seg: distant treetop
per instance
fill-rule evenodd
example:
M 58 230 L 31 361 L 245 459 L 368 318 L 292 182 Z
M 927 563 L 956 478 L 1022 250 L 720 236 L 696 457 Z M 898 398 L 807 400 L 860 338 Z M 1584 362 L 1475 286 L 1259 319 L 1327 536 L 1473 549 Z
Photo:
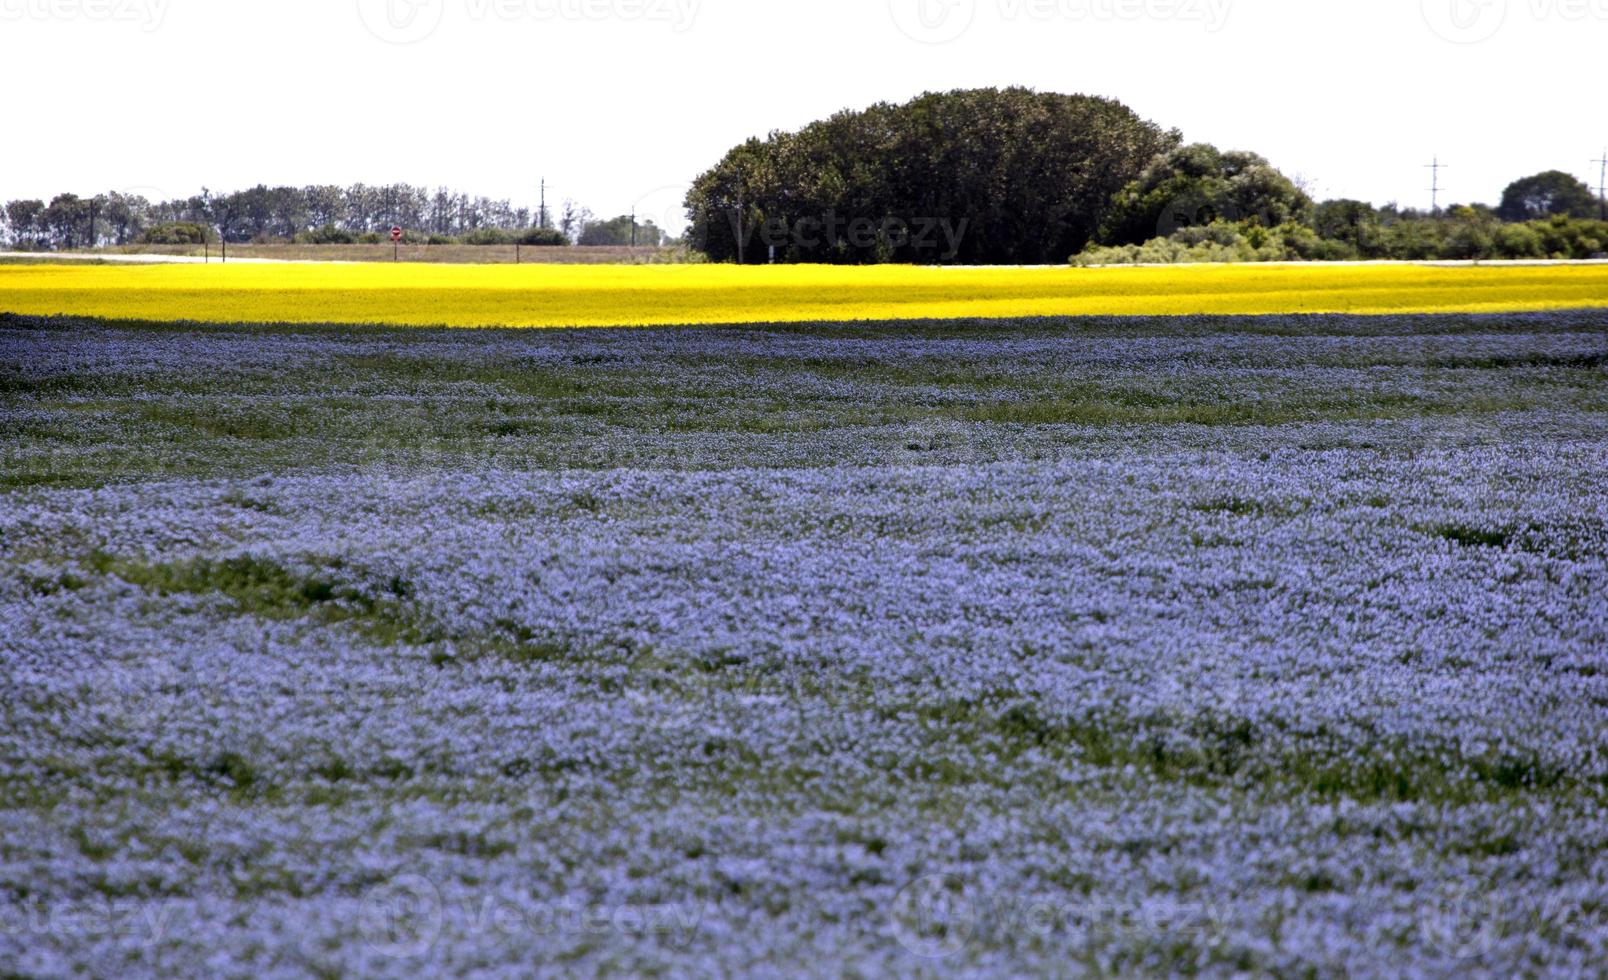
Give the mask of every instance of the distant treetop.
M 879 103 L 861 111 L 845 111 L 793 133 L 779 132 L 741 144 L 696 180 L 687 198 L 690 243 L 716 260 L 766 261 L 774 245 L 779 261 L 1019 263 L 1061 262 L 1090 241 L 1106 215 L 1113 193 L 1138 177 L 1149 162 L 1182 140 L 1110 99 L 1009 88 L 927 93 L 905 104 Z

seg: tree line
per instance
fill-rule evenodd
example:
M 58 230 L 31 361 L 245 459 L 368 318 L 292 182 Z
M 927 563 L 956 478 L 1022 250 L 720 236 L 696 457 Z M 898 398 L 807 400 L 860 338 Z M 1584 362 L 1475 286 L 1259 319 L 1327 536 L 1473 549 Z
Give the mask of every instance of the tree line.
M 401 226 L 413 242 L 466 242 L 471 244 L 630 245 L 629 216 L 599 222 L 586 207 L 566 199 L 554 213 L 441 187 L 434 190 L 406 184 L 374 185 L 357 184 L 345 187 L 334 185 L 256 187 L 228 193 L 203 192 L 194 196 L 154 202 L 141 195 L 115 191 L 86 197 L 64 192 L 48 200 L 11 200 L 0 211 L 0 234 L 11 248 L 34 250 L 88 248 L 113 245 L 198 243 L 222 238 L 232 243 L 265 242 L 336 243 L 385 240 L 390 227 Z M 636 223 L 637 244 L 659 245 L 665 236 L 651 221 Z
M 1608 215 L 1583 181 L 1554 170 L 1515 181 L 1496 208 L 1474 203 L 1426 212 L 1349 200 L 1313 201 L 1306 189 L 1260 155 L 1183 142 L 1178 130 L 1165 130 L 1112 100 L 1010 88 L 929 93 L 901 105 L 883 103 L 736 146 L 695 181 L 687 198 L 690 243 L 716 261 L 1039 263 L 1291 259 L 1586 258 L 1608 249 Z M 909 230 L 922 222 L 955 233 L 953 248 L 934 236 L 924 246 Z
M 1514 181 L 1497 206 L 1469 204 L 1425 211 L 1351 200 L 1314 201 L 1305 187 L 1258 154 L 1185 141 L 1112 99 L 990 88 L 925 94 L 903 104 L 881 103 L 735 146 L 693 182 L 686 199 L 689 247 L 715 261 L 766 262 L 1034 264 L 1298 259 L 1587 258 L 1608 251 L 1608 213 L 1584 182 L 1552 170 Z M 336 243 L 381 240 L 391 226 L 401 226 L 409 242 L 558 245 L 658 245 L 666 240 L 662 230 L 626 215 L 601 221 L 570 199 L 554 215 L 445 188 L 359 184 L 255 188 L 158 202 L 125 193 L 8 202 L 0 214 L 0 230 L 12 248 L 33 249 L 199 241 Z
M 1588 259 L 1608 251 L 1608 217 L 1603 204 L 1580 179 L 1556 169 L 1521 178 L 1508 185 L 1498 205 L 1458 204 L 1426 211 L 1341 198 L 1318 202 L 1258 154 L 1221 151 L 1208 144 L 1192 144 L 1162 154 L 1115 196 L 1095 240 L 1073 259 L 1080 264 L 1157 263 L 1190 261 Z

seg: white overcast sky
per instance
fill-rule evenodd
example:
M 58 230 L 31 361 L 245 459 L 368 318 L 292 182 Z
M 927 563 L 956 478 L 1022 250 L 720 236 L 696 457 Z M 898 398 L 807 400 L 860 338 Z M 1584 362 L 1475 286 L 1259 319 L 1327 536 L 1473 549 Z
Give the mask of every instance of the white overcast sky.
M 535 203 L 538 178 L 550 181 L 549 206 L 571 196 L 603 217 L 631 208 L 677 227 L 684 184 L 740 140 L 881 100 L 902 101 L 925 90 L 1012 85 L 1113 97 L 1190 140 L 1259 151 L 1288 173 L 1310 179 L 1317 194 L 1427 205 L 1431 156 L 1448 162 L 1443 201 L 1495 201 L 1511 178 L 1556 167 L 1596 182 L 1595 158 L 1608 142 L 1608 114 L 1601 111 L 1608 0 L 589 0 L 0 0 L 0 59 L 6 88 L 0 198 L 128 189 L 154 198 L 253 185 L 408 181 Z

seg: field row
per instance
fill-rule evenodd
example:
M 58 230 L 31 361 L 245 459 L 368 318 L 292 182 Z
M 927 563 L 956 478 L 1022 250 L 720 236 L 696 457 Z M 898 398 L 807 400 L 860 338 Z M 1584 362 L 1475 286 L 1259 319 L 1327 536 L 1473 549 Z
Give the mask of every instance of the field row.
M 534 327 L 1110 315 L 1463 312 L 1549 310 L 1608 306 L 1608 264 L 1509 266 L 1340 265 L 1247 265 L 1111 269 L 792 266 L 442 266 L 308 263 L 304 264 L 128 267 L 0 264 L 0 310 L 29 315 L 72 315 L 132 320 Z
M 1576 312 L 1515 317 L 1126 320 L 726 329 L 459 332 L 128 327 L 11 318 L 0 324 L 0 423 L 7 432 L 0 503 L 0 896 L 0 959 L 24 973 L 438 975 L 517 969 L 530 973 L 865 974 L 1588 974 L 1608 958 L 1608 752 L 1600 723 L 1608 704 L 1608 318 Z

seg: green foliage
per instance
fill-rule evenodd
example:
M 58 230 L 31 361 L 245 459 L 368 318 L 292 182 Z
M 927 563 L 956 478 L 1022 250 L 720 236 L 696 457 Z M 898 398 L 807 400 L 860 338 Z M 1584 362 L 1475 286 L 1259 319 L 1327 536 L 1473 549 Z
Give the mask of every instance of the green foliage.
M 351 232 L 340 228 L 332 224 L 327 224 L 319 228 L 296 236 L 295 241 L 299 244 L 325 245 L 332 244 L 351 244 L 357 241 L 357 236 Z
M 566 246 L 570 244 L 569 239 L 558 229 L 537 227 L 526 229 L 517 234 L 517 243 L 526 246 L 551 247 Z
M 460 239 L 462 244 L 477 246 L 495 246 L 515 244 L 514 236 L 510 232 L 497 228 L 486 227 L 474 230 Z
M 1142 244 L 1090 248 L 1071 260 L 1079 265 L 1382 259 L 1409 260 L 1455 260 L 1590 259 L 1608 249 L 1608 223 L 1560 217 L 1508 225 L 1487 208 L 1459 206 L 1435 216 L 1386 208 L 1377 212 L 1360 202 L 1340 201 L 1322 204 L 1316 210 L 1315 228 L 1291 223 L 1267 230 L 1254 222 L 1217 222 L 1201 227 L 1187 227 L 1169 236 L 1154 238 Z
M 1370 203 L 1350 199 L 1325 201 L 1314 209 L 1313 230 L 1321 239 L 1340 244 L 1355 258 L 1378 258 L 1382 256 L 1384 247 L 1379 214 Z
M 1127 184 L 1115 196 L 1110 211 L 1100 229 L 1099 241 L 1108 245 L 1139 244 L 1158 237 L 1169 237 L 1181 229 L 1223 222 L 1260 225 L 1266 229 L 1309 220 L 1313 202 L 1289 179 L 1258 154 L 1236 151 L 1223 152 L 1208 144 L 1193 144 L 1175 149 L 1152 162 L 1137 179 Z
M 1568 173 L 1552 170 L 1523 178 L 1509 185 L 1504 192 L 1498 213 L 1504 221 L 1519 222 L 1555 216 L 1562 216 L 1585 219 L 1602 217 L 1600 203 L 1586 184 Z
M 1321 238 L 1312 228 L 1290 222 L 1273 228 L 1265 228 L 1255 221 L 1232 223 L 1219 221 L 1203 226 L 1187 227 L 1168 237 L 1155 238 L 1140 245 L 1133 244 L 1091 248 L 1072 259 L 1077 265 L 1158 264 L 1213 262 L 1264 262 L 1273 261 L 1344 260 L 1357 258 L 1357 253 L 1343 242 Z
M 623 215 L 604 221 L 588 223 L 581 232 L 579 243 L 584 246 L 647 246 L 656 247 L 662 243 L 664 233 L 650 220 L 635 220 L 629 215 Z
M 1179 133 L 1164 131 L 1113 100 L 1009 88 L 928 93 L 900 106 L 882 102 L 862 111 L 845 111 L 793 133 L 776 132 L 733 148 L 719 164 L 698 177 L 688 195 L 689 245 L 720 262 L 742 258 L 759 263 L 768 257 L 757 233 L 767 226 L 790 229 L 778 253 L 788 261 L 1022 263 L 1058 262 L 1091 240 L 1117 190 L 1138 177 L 1150 160 L 1180 143 Z M 946 222 L 959 240 L 952 249 L 899 230 L 923 221 Z M 802 222 L 816 222 L 807 234 L 793 234 Z M 865 234 L 853 234 L 853 222 L 864 222 Z
M 146 244 L 176 245 L 185 244 L 200 244 L 215 239 L 210 230 L 201 224 L 190 222 L 164 222 L 146 229 L 139 237 L 139 243 Z

